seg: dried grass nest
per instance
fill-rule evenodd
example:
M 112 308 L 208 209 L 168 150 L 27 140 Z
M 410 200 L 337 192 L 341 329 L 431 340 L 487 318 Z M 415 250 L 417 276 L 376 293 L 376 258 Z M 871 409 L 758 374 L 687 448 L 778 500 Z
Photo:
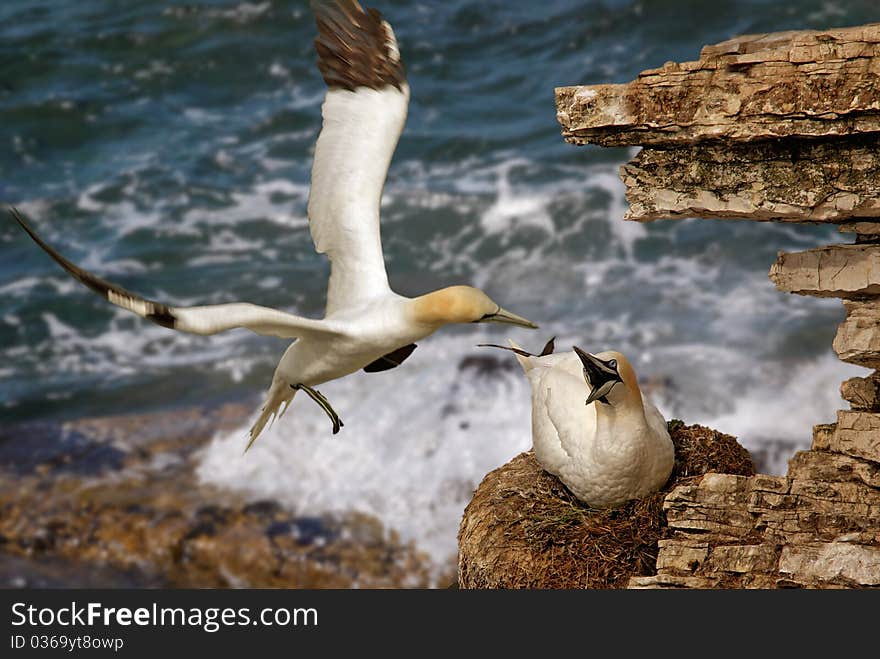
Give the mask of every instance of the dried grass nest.
M 610 510 L 591 509 L 573 496 L 558 479 L 542 470 L 531 451 L 520 454 L 505 465 L 487 474 L 465 510 L 459 532 L 458 588 L 625 588 L 630 577 L 655 575 L 658 541 L 669 533 L 662 504 L 667 493 L 675 486 L 692 483 L 706 472 L 728 473 L 749 476 L 755 473 L 750 454 L 733 437 L 700 425 L 686 426 L 682 421 L 672 420 L 668 424 L 676 455 L 673 471 L 665 486 L 655 494 Z

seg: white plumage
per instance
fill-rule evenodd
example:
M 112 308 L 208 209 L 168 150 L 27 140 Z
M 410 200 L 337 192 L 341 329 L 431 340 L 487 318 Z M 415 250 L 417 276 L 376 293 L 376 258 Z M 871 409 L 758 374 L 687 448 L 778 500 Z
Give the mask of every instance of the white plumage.
M 380 91 L 362 87 L 355 92 L 341 89 L 328 91 L 322 108 L 323 126 L 316 144 L 308 208 L 311 234 L 317 251 L 329 255 L 332 270 L 328 286 L 326 313 L 330 314 L 372 297 L 384 295 L 390 291 L 385 267 L 380 235 L 380 205 L 383 186 L 391 159 L 406 119 L 410 87 L 403 83 L 401 90 L 388 85 Z
M 631 499 L 643 497 L 661 488 L 670 475 L 674 460 L 674 449 L 664 418 L 653 404 L 643 399 L 632 366 L 622 354 L 612 351 L 589 355 L 580 351 L 533 356 L 517 352 L 517 357 L 531 385 L 532 407 L 532 436 L 535 457 L 545 470 L 557 476 L 579 499 L 596 508 L 614 507 Z M 604 364 L 608 370 L 601 370 L 597 364 Z M 520 351 L 519 347 L 511 341 L 511 346 Z

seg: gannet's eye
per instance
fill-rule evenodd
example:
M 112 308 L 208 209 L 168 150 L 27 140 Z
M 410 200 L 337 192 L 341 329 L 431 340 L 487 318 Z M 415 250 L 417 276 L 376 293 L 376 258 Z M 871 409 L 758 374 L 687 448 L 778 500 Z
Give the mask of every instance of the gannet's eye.
M 616 359 L 612 359 L 606 363 L 612 369 L 616 370 L 618 365 Z

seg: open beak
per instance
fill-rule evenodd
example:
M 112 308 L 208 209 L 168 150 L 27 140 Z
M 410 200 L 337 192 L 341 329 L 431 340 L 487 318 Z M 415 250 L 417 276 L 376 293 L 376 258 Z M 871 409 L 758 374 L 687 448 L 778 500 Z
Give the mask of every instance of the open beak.
M 588 405 L 598 399 L 604 398 L 611 390 L 616 382 L 606 382 L 600 387 L 592 389 L 587 399 L 585 404 Z
M 495 322 L 509 324 L 532 329 L 538 329 L 538 325 L 525 318 L 500 308 L 498 311 L 483 318 L 480 322 Z
M 612 370 L 599 359 L 575 346 L 573 348 L 580 359 L 584 368 L 584 373 L 591 388 L 590 394 L 586 400 L 586 406 L 597 400 L 605 397 L 617 383 L 621 381 L 618 374 Z

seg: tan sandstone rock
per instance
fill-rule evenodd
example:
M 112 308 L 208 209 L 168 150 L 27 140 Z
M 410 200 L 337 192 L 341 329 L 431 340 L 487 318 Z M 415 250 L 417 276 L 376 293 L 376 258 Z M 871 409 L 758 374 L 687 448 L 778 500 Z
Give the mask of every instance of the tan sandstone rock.
M 875 371 L 874 373 L 866 377 L 854 377 L 843 382 L 840 387 L 841 397 L 848 401 L 853 409 L 865 411 L 880 411 L 880 372 Z
M 844 139 L 812 141 L 780 140 L 744 144 L 703 143 L 670 149 L 646 148 L 620 169 L 630 207 L 624 219 L 642 221 L 678 217 L 735 218 L 764 221 L 819 222 L 842 222 L 856 216 L 865 218 L 880 216 L 880 198 L 877 194 L 877 181 L 880 176 L 880 136 L 871 135 Z M 880 223 L 858 222 L 858 233 L 867 233 Z
M 839 230 L 843 233 L 855 233 L 860 235 L 873 237 L 880 236 L 880 222 L 874 221 L 861 220 L 859 221 L 846 222 L 840 225 Z
M 871 368 L 880 368 L 880 301 L 875 300 L 860 302 L 845 302 L 847 314 L 846 319 L 839 326 L 833 344 L 834 350 L 843 361 Z
M 830 450 L 865 459 L 875 462 L 880 462 L 880 414 L 874 413 L 840 410 L 838 414 L 837 428 L 830 442 Z
M 783 548 L 779 564 L 779 571 L 798 583 L 805 584 L 820 582 L 829 584 L 871 586 L 880 586 L 880 548 L 845 542 L 832 542 L 830 543 L 811 543 L 798 546 L 787 546 Z
M 769 276 L 780 291 L 821 297 L 856 298 L 880 294 L 880 245 L 833 245 L 794 253 L 780 253 L 776 263 L 771 268 Z M 867 311 L 873 312 L 873 307 Z
M 794 479 L 800 479 L 812 481 L 841 482 L 854 481 L 863 483 L 871 487 L 880 489 L 880 464 L 850 456 L 826 451 L 811 450 L 797 452 L 789 462 L 789 476 Z
M 733 142 L 763 140 L 781 137 L 808 137 L 837 136 L 880 131 L 880 24 L 849 28 L 743 36 L 703 49 L 699 62 L 669 63 L 660 68 L 642 72 L 636 80 L 627 84 L 562 87 L 556 89 L 557 116 L 566 139 L 574 144 L 593 143 L 605 146 L 641 145 L 671 147 L 708 140 Z

